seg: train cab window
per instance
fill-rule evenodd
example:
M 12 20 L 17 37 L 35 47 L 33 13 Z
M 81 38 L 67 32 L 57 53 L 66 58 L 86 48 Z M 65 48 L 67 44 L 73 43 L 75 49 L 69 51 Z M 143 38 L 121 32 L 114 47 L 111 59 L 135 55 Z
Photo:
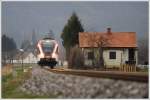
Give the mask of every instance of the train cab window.
M 49 53 L 53 52 L 54 46 L 55 46 L 54 42 L 43 42 L 42 47 L 43 51 L 46 52 L 51 52 Z

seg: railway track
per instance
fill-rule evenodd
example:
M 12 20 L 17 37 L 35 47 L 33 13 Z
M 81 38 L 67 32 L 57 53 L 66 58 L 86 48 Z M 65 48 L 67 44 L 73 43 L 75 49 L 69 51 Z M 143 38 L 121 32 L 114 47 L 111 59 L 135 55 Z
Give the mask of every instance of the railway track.
M 148 82 L 148 73 L 142 72 L 129 72 L 113 71 L 102 71 L 86 70 L 77 70 L 67 69 L 63 69 L 57 68 L 59 69 L 54 69 L 44 68 L 47 70 L 51 72 L 63 74 L 79 75 L 80 76 L 96 77 L 99 78 L 108 78 L 120 80 L 126 80 L 133 81 L 144 82 Z

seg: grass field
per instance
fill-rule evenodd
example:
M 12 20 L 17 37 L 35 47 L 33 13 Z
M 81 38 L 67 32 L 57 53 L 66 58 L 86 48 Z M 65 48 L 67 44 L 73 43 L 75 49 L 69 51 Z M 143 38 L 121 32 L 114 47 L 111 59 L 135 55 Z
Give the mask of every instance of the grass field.
M 23 84 L 26 79 L 30 78 L 31 74 L 31 73 L 30 69 L 28 72 L 23 72 L 22 68 L 20 67 L 16 69 L 15 70 L 15 75 L 13 75 L 13 73 L 12 66 L 8 65 L 10 66 L 6 66 L 2 68 L 2 98 L 49 98 L 49 96 L 40 96 L 31 94 L 27 94 L 19 90 L 18 87 L 22 85 L 20 84 Z M 50 98 L 52 98 L 51 96 Z

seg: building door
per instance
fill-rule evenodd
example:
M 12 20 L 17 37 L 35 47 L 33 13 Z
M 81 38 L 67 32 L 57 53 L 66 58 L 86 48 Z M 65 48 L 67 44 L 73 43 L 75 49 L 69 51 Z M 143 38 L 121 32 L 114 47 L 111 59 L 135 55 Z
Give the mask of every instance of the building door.
M 132 47 L 130 50 L 129 48 L 129 57 L 128 55 L 129 59 L 128 57 L 129 61 L 134 61 L 135 59 L 134 60 L 135 55 L 135 51 Z

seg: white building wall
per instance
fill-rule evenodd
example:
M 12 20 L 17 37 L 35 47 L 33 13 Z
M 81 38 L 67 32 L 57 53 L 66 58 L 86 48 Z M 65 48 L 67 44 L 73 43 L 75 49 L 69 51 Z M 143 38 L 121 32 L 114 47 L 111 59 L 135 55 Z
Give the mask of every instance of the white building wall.
M 128 61 L 129 55 L 128 54 L 129 50 L 127 49 L 123 49 L 122 52 L 122 57 L 123 61 L 122 59 L 122 64 L 125 64 L 126 61 Z
M 122 56 L 121 56 L 123 51 L 121 50 L 104 50 L 103 55 L 104 59 L 104 63 L 108 68 L 111 67 L 119 67 L 122 61 L 120 60 L 122 60 Z M 116 59 L 111 59 L 110 60 L 109 55 L 111 51 L 114 52 L 116 52 Z
M 92 51 L 90 50 L 92 49 L 85 49 L 84 54 L 85 60 L 84 64 L 85 62 L 85 65 L 92 65 L 92 60 L 88 59 L 88 52 Z
M 120 67 L 121 64 L 125 64 L 126 62 L 127 60 L 128 62 L 129 54 L 129 49 L 127 48 L 114 49 L 112 48 L 113 49 L 108 49 L 103 51 L 104 63 L 108 68 L 116 67 Z M 85 64 L 86 65 L 92 65 L 92 60 L 89 60 L 88 57 L 88 52 L 93 51 L 90 49 L 84 49 Z M 115 51 L 116 53 L 116 59 L 110 59 L 109 56 L 111 51 Z M 138 52 L 139 51 L 135 50 L 135 54 L 136 64 L 138 61 L 137 62 L 138 57 Z M 95 54 L 96 57 L 97 55 L 97 53 L 93 53 Z
M 138 50 L 135 50 L 135 53 L 136 65 L 138 65 Z
M 23 63 L 37 63 L 37 59 L 31 52 L 24 60 L 23 58 Z

